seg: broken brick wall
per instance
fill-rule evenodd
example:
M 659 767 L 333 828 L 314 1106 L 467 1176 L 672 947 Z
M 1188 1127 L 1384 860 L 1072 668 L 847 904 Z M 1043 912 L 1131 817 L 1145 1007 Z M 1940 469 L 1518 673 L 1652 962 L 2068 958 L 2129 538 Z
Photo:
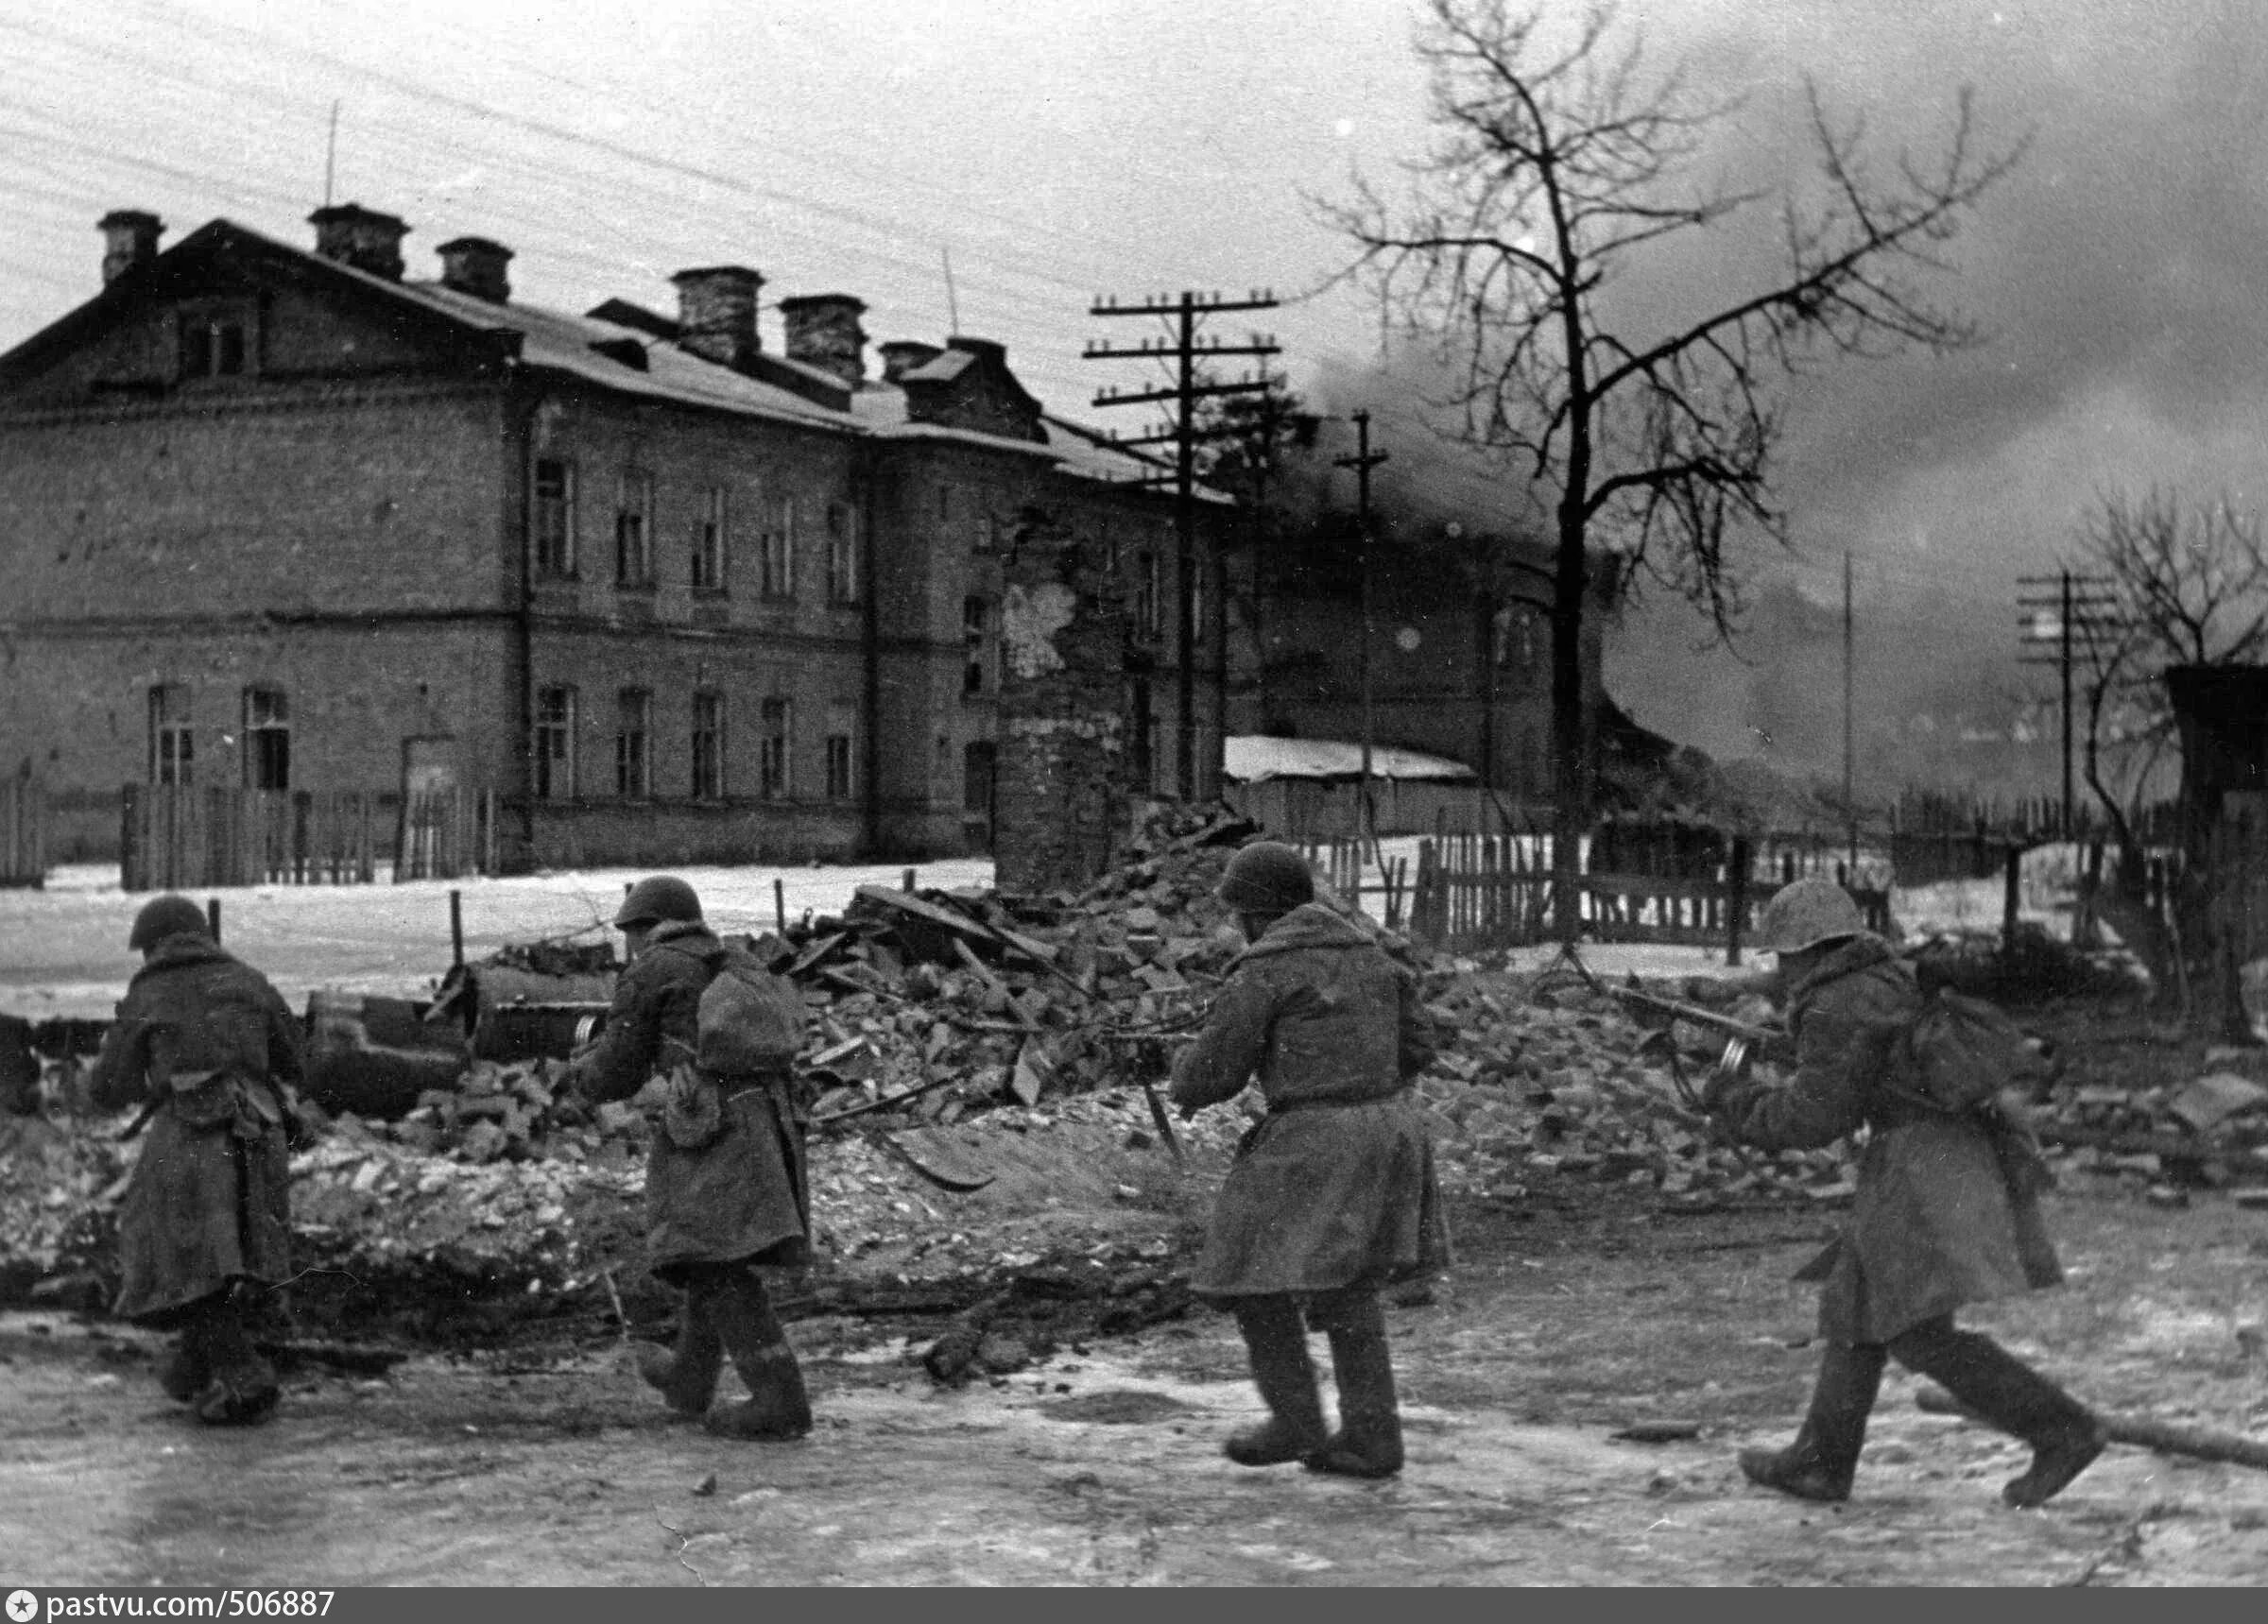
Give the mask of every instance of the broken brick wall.
M 1003 661 L 998 714 L 995 854 L 998 888 L 1014 894 L 1084 889 L 1115 863 L 1125 819 L 1125 759 L 1126 596 L 1093 538 L 1082 538 L 1036 510 L 1025 510 L 1004 562 L 1000 624 Z

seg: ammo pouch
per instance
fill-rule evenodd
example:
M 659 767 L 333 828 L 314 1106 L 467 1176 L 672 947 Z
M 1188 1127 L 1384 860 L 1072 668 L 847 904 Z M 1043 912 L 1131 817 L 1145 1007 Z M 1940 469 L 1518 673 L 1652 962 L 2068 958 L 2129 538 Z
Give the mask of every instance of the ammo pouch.
M 662 1128 L 670 1142 L 679 1150 L 696 1151 L 708 1147 L 722 1136 L 725 1126 L 723 1089 L 717 1080 L 691 1061 L 683 1061 L 675 1066 L 663 1080 Z
M 257 1142 L 269 1128 L 287 1126 L 286 1110 L 274 1090 L 263 1081 L 256 1083 L 226 1070 L 175 1072 L 168 1078 L 169 1098 L 177 1120 L 184 1128 L 198 1131 L 229 1130 L 236 1138 Z

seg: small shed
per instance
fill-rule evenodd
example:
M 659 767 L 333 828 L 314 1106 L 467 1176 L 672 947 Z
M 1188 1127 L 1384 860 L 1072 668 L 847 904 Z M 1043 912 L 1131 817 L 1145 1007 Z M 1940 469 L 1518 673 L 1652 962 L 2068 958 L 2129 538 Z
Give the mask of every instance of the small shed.
M 1224 740 L 1223 796 L 1236 811 L 1285 840 L 1312 840 L 1350 837 L 1361 831 L 1358 801 L 1363 750 L 1357 742 L 1235 734 Z M 1486 794 L 1473 769 L 1461 761 L 1396 746 L 1372 746 L 1370 799 L 1373 827 L 1381 834 L 1431 833 L 1440 827 L 1462 830 L 1489 827 L 1481 804 Z

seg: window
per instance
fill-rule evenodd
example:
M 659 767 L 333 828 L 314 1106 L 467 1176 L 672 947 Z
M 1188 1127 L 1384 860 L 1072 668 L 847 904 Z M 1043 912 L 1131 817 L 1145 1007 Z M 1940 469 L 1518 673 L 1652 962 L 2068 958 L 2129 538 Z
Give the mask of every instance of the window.
M 571 687 L 545 687 L 537 692 L 532 759 L 534 795 L 541 800 L 566 800 L 574 797 L 576 778 L 576 692 Z
M 1533 675 L 1536 671 L 1539 649 L 1538 617 L 1525 609 L 1507 608 L 1499 611 L 1495 617 L 1495 660 L 1498 668 Z
M 618 724 L 616 735 L 616 794 L 625 798 L 644 798 L 651 795 L 649 744 L 651 698 L 648 691 L 633 688 L 621 690 L 618 698 Z
M 534 570 L 539 576 L 571 579 L 576 573 L 577 560 L 576 467 L 570 460 L 540 457 L 535 465 L 532 517 Z
M 980 596 L 971 596 L 964 599 L 964 695 L 973 695 L 987 692 L 994 685 L 988 677 L 991 616 L 989 600 Z
M 152 784 L 186 786 L 193 781 L 194 737 L 189 717 L 189 692 L 180 685 L 157 685 L 148 690 L 150 760 L 148 778 Z
M 949 523 L 954 504 L 954 487 L 949 483 L 940 482 L 936 490 L 936 516 L 941 525 Z
M 795 544 L 796 506 L 793 497 L 776 497 L 767 504 L 761 538 L 761 590 L 764 596 L 771 598 L 791 598 L 794 592 L 793 566 Z
M 243 312 L 183 311 L 179 317 L 179 369 L 182 380 L 241 376 L 248 370 L 248 322 Z
M 1120 572 L 1122 561 L 1119 537 L 1115 525 L 1107 518 L 1101 521 L 1101 540 L 1105 573 L 1114 575 Z
M 1001 527 L 995 516 L 988 511 L 981 511 L 971 515 L 970 538 L 971 551 L 979 555 L 995 551 Z
M 993 807 L 997 753 L 996 746 L 991 741 L 972 741 L 963 746 L 964 811 L 990 818 Z
M 1145 549 L 1138 555 L 1134 607 L 1135 631 L 1139 637 L 1155 639 L 1162 633 L 1162 602 L 1160 558 L 1155 550 Z
M 763 700 L 760 748 L 760 794 L 770 799 L 785 798 L 791 792 L 790 764 L 790 701 L 782 696 Z
M 728 501 L 725 487 L 713 486 L 703 489 L 699 521 L 692 557 L 692 590 L 697 595 L 721 595 L 726 591 L 728 547 Z
M 858 562 L 859 516 L 856 508 L 847 502 L 830 503 L 827 512 L 827 583 L 829 602 L 836 604 L 855 604 L 859 597 Z
M 719 799 L 724 794 L 724 707 L 722 694 L 712 692 L 695 692 L 692 702 L 691 793 L 696 799 Z
M 852 739 L 849 733 L 833 732 L 825 738 L 826 793 L 829 799 L 841 800 L 850 798 L 853 792 L 852 755 Z
M 281 690 L 254 687 L 244 691 L 244 760 L 246 787 L 265 791 L 284 791 L 290 788 L 290 738 L 285 696 Z
M 650 539 L 654 487 L 652 475 L 637 470 L 625 472 L 619 489 L 615 526 L 617 584 L 627 587 L 644 587 L 652 585 Z

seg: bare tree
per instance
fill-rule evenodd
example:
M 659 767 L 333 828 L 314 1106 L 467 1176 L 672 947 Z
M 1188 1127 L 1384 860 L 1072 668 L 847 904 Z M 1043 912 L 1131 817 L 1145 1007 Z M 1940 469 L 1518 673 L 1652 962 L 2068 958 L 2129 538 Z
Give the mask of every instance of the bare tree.
M 2258 515 L 2241 508 L 2226 491 L 2207 504 L 2188 504 L 2173 489 L 2156 487 L 2138 498 L 2116 492 L 2099 494 L 2079 526 L 2074 568 L 2094 578 L 2089 601 L 2108 600 L 2073 626 L 2085 664 L 2084 775 L 2105 812 L 2120 853 L 2118 892 L 2106 911 L 2158 974 L 2161 991 L 2172 990 L 2174 957 L 2195 958 L 2219 996 L 2204 1000 L 2232 1034 L 2249 1039 L 2249 1023 L 2232 998 L 2207 925 L 2212 916 L 2209 896 L 2189 898 L 2186 949 L 2163 936 L 2162 924 L 2139 908 L 2144 846 L 2136 825 L 2163 763 L 2175 750 L 2174 722 L 2164 676 L 2170 667 L 2256 664 L 2268 653 L 2268 552 Z
M 1436 341 L 1455 384 L 1462 438 L 1500 454 L 1545 488 L 1554 517 L 1553 625 L 1554 909 L 1563 941 L 1576 937 L 1576 846 L 1586 823 L 1580 645 L 1595 542 L 1611 543 L 1626 565 L 1693 598 L 1725 637 L 1739 606 L 1726 541 L 1745 524 L 1785 544 L 1785 521 L 1768 477 L 1783 420 L 1776 385 L 1822 354 L 1876 355 L 1911 344 L 1950 350 L 1976 337 L 1968 323 L 1927 299 L 1923 283 L 1950 268 L 1939 256 L 1972 206 L 2015 163 L 2022 149 L 1980 150 L 1964 91 L 1941 151 L 1925 162 L 1902 154 L 1883 175 L 1867 166 L 1862 125 L 1832 122 L 1813 88 L 1807 101 L 1819 184 L 1813 190 L 1743 191 L 1693 178 L 1711 133 L 1738 104 L 1698 96 L 1677 69 L 1649 71 L 1639 28 L 1623 26 L 1611 3 L 1595 3 L 1563 43 L 1546 7 L 1496 0 L 1431 0 L 1418 48 L 1430 67 L 1437 147 L 1416 167 L 1413 201 L 1396 206 L 1358 180 L 1352 200 L 1322 208 L 1360 248 L 1355 266 L 1410 330 Z M 1776 203 L 1785 260 L 1775 280 L 1668 331 L 1614 317 L 1603 297 L 1616 278 Z

